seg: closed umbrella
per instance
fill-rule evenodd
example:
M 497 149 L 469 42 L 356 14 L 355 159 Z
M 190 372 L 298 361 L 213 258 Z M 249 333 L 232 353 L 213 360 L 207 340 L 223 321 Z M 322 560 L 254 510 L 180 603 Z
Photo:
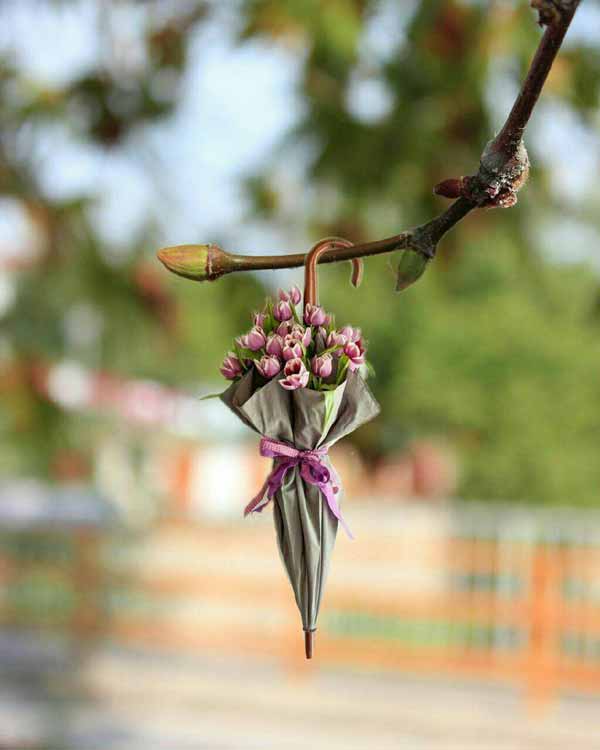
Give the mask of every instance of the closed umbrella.
M 221 372 L 234 381 L 221 396 L 222 401 L 248 426 L 261 436 L 260 453 L 273 459 L 273 467 L 263 486 L 246 508 L 245 515 L 262 511 L 271 501 L 279 551 L 296 599 L 305 635 L 305 657 L 312 658 L 314 634 L 337 531 L 339 524 L 352 537 L 340 510 L 341 484 L 328 456 L 329 447 L 378 414 L 379 408 L 362 375 L 365 365 L 365 345 L 360 330 L 347 326 L 336 330 L 333 319 L 318 305 L 316 286 L 316 263 L 322 251 L 346 241 L 330 239 L 319 242 L 307 256 L 305 292 L 301 323 L 295 310 L 300 291 L 280 292 L 280 301 L 255 316 L 255 324 L 251 331 L 237 340 L 234 350 L 225 359 Z

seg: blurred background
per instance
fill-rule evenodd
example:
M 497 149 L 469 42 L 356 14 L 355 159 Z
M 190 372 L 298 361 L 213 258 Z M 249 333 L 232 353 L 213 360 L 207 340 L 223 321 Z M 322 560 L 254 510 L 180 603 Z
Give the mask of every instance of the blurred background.
M 211 241 L 244 253 L 301 252 L 323 235 L 342 235 L 356 242 L 383 237 L 427 220 L 446 206 L 431 187 L 444 178 L 475 172 L 481 149 L 503 122 L 541 34 L 527 1 L 429 0 L 2 0 L 0 9 L 0 748 L 9 750 L 325 748 L 598 748 L 600 683 L 600 185 L 600 3 L 583 1 L 526 135 L 533 171 L 516 209 L 473 213 L 443 240 L 438 258 L 415 288 L 394 296 L 394 256 L 370 259 L 360 291 L 349 288 L 347 266 L 321 269 L 321 298 L 340 320 L 364 328 L 377 376 L 370 385 L 382 406 L 382 415 L 335 449 L 334 461 L 346 484 L 346 515 L 359 539 L 339 538 L 323 606 L 314 663 L 304 663 L 299 620 L 276 548 L 270 515 L 242 522 L 241 511 L 269 471 L 254 439 L 219 402 L 198 399 L 224 387 L 217 370 L 222 357 L 267 294 L 302 279 L 301 271 L 234 275 L 203 285 L 170 276 L 154 258 L 160 246 Z

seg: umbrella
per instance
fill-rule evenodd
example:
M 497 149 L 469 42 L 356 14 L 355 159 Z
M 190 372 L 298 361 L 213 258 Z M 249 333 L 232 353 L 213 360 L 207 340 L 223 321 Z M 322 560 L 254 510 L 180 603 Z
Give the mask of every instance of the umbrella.
M 328 239 L 317 243 L 307 258 L 303 315 L 305 326 L 296 324 L 295 339 L 307 341 L 310 328 L 310 344 L 298 346 L 286 333 L 282 349 L 275 333 L 268 336 L 265 331 L 287 314 L 294 293 L 283 293 L 278 309 L 269 307 L 251 333 L 238 340 L 242 345 L 226 358 L 222 371 L 229 376 L 235 373 L 235 380 L 221 396 L 222 401 L 249 427 L 261 436 L 260 450 L 262 455 L 273 459 L 273 468 L 262 488 L 246 508 L 246 514 L 262 511 L 271 501 L 279 551 L 293 590 L 304 630 L 306 658 L 312 658 L 314 634 L 338 526 L 342 525 L 348 535 L 352 536 L 340 510 L 341 484 L 327 454 L 332 445 L 378 414 L 379 407 L 361 374 L 365 348 L 359 330 L 348 327 L 337 332 L 329 321 L 329 333 L 324 326 L 327 317 L 317 303 L 315 262 L 325 249 L 346 241 Z M 312 373 L 302 364 L 303 359 L 310 361 Z M 278 365 L 275 360 L 280 347 L 282 358 Z M 292 357 L 291 354 L 303 353 L 303 357 Z M 284 363 L 283 371 L 273 372 Z M 276 330 L 286 331 L 280 324 Z

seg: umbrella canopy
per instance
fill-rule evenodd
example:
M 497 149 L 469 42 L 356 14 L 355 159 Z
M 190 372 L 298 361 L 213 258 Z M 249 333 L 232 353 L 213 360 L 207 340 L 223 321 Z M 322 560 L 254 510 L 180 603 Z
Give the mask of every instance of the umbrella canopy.
M 246 424 L 262 436 L 302 452 L 320 450 L 319 463 L 332 478 L 337 503 L 341 494 L 338 479 L 326 453 L 330 446 L 378 414 L 379 406 L 362 377 L 357 373 L 349 373 L 347 379 L 332 391 L 316 391 L 303 388 L 293 391 L 284 390 L 275 379 L 262 387 L 256 372 L 250 371 L 240 380 L 232 384 L 221 396 L 222 401 Z M 280 555 L 292 586 L 304 629 L 307 659 L 312 656 L 312 642 L 338 525 L 338 519 L 326 501 L 319 485 L 307 480 L 300 462 L 288 469 L 274 495 L 274 519 Z M 285 459 L 275 457 L 274 468 Z

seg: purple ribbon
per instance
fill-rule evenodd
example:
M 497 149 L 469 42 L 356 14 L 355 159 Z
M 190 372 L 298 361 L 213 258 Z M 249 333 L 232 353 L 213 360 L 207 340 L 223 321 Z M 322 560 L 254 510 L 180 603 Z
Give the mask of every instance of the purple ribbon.
M 299 466 L 300 475 L 304 481 L 318 487 L 326 501 L 331 512 L 341 525 L 350 539 L 355 539 L 343 518 L 335 496 L 339 491 L 339 487 L 334 485 L 335 473 L 322 463 L 322 459 L 328 452 L 327 446 L 305 451 L 299 450 L 285 443 L 262 437 L 260 444 L 260 452 L 262 456 L 275 459 L 273 468 L 259 492 L 244 509 L 244 517 L 254 512 L 261 512 L 274 497 L 276 493 L 281 487 L 288 471 L 294 467 Z

